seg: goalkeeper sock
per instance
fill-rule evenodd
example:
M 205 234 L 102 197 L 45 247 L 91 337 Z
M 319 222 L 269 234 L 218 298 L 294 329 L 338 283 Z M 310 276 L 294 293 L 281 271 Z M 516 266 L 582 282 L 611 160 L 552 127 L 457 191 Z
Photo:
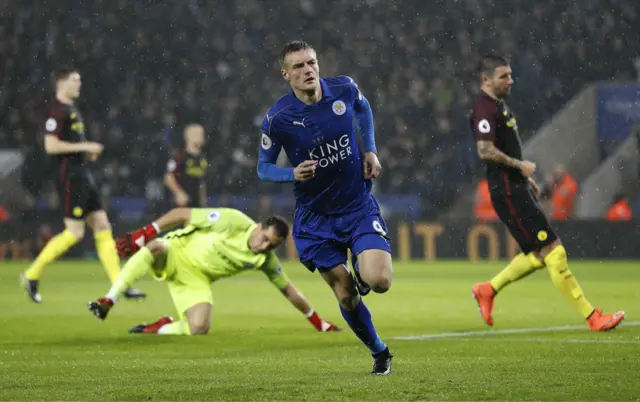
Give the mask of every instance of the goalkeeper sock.
M 115 302 L 122 293 L 123 293 L 137 281 L 143 277 L 151 268 L 154 261 L 154 258 L 149 248 L 143 247 L 127 261 L 120 274 L 113 284 L 106 296 L 108 298 Z
M 99 258 L 111 282 L 114 283 L 120 274 L 120 260 L 118 256 L 115 242 L 111 230 L 103 230 L 105 231 L 98 232 L 94 234 L 96 250 Z
M 355 309 L 350 311 L 341 306 L 340 307 L 341 312 L 345 320 L 353 331 L 358 337 L 367 347 L 374 354 L 384 351 L 387 347 L 385 343 L 381 341 L 377 334 L 369 311 L 364 302 L 361 299 Z
M 65 230 L 51 239 L 46 245 L 29 268 L 25 272 L 25 277 L 29 280 L 38 280 L 40 277 L 46 265 L 47 265 L 58 258 L 69 250 L 73 246 L 78 243 L 78 239 L 69 231 Z
M 159 329 L 157 333 L 161 335 L 191 335 L 190 327 L 186 320 L 181 320 L 176 322 L 170 323 L 163 326 Z
M 545 261 L 549 271 L 552 280 L 554 284 L 567 298 L 572 305 L 582 314 L 585 319 L 589 317 L 593 312 L 594 308 L 585 297 L 581 288 L 568 266 L 566 250 L 561 244 L 555 248 L 546 256 Z
M 520 253 L 510 262 L 508 266 L 504 269 L 490 281 L 491 285 L 496 292 L 498 292 L 503 288 L 510 283 L 518 280 L 530 274 L 537 269 L 541 268 L 545 265 L 537 259 L 532 253 L 526 255 L 522 253 Z

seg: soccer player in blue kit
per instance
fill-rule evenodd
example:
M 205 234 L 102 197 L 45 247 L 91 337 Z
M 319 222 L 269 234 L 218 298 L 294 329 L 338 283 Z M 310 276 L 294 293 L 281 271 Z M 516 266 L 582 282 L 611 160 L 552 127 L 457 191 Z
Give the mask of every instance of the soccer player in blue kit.
M 368 102 L 352 79 L 344 76 L 320 79 L 316 51 L 304 41 L 293 41 L 286 44 L 280 54 L 281 74 L 291 84 L 291 91 L 276 101 L 264 117 L 257 173 L 262 180 L 274 182 L 294 182 L 296 205 L 293 230 L 293 237 L 302 263 L 313 273 L 316 269 L 332 289 L 339 303 L 342 315 L 355 334 L 371 351 L 374 361 L 372 374 L 385 375 L 390 374 L 392 357 L 386 344 L 378 337 L 369 311 L 361 297 L 369 292 L 384 293 L 390 288 L 392 280 L 392 262 L 386 224 L 382 218 L 378 204 L 371 192 L 372 180 L 379 175 L 381 167 L 376 154 L 372 111 Z M 276 161 L 283 147 L 294 168 L 277 167 Z M 352 252 L 353 277 L 347 266 L 348 249 Z M 364 146 L 364 154 L 360 151 L 356 130 L 360 131 Z

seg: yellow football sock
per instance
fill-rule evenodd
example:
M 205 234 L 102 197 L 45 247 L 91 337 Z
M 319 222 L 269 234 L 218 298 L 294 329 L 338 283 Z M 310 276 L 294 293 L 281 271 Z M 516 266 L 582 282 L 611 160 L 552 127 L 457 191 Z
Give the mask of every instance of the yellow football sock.
M 568 299 L 573 306 L 582 314 L 585 319 L 594 311 L 593 307 L 584 296 L 582 289 L 573 275 L 568 266 L 566 250 L 561 244 L 555 248 L 546 256 L 545 261 L 549 271 L 552 280 L 554 284 Z
M 114 283 L 120 274 L 120 260 L 118 255 L 116 245 L 111 230 L 103 230 L 105 231 L 98 232 L 94 234 L 96 249 L 99 258 L 111 282 Z
M 490 281 L 491 285 L 496 292 L 498 292 L 503 288 L 510 283 L 518 280 L 531 273 L 537 269 L 541 268 L 545 265 L 537 259 L 533 254 L 526 254 L 520 253 L 510 262 L 508 266 L 504 269 Z
M 181 320 L 176 322 L 175 322 L 162 326 L 158 332 L 158 334 L 165 335 L 191 335 L 190 327 L 186 320 Z
M 38 280 L 40 277 L 45 266 L 55 260 L 66 252 L 78 242 L 78 240 L 70 231 L 65 230 L 52 238 L 46 245 L 29 268 L 25 272 L 25 277 L 30 280 Z
M 106 297 L 114 301 L 123 293 L 137 281 L 143 277 L 151 268 L 154 261 L 154 258 L 149 248 L 143 247 L 128 260 L 118 278 L 114 282 Z

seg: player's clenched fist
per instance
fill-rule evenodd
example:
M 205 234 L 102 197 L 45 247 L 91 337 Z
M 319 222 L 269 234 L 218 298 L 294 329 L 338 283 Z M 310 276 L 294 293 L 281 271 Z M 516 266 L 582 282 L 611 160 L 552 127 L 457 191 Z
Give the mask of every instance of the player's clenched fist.
M 89 161 L 96 161 L 102 153 L 105 147 L 101 144 L 96 142 L 86 142 L 85 145 L 87 155 Z
M 313 160 L 306 160 L 299 164 L 294 170 L 294 177 L 296 181 L 304 181 L 309 180 L 315 177 L 315 173 L 317 161 Z
M 84 145 L 86 153 L 91 154 L 99 155 L 103 152 L 104 148 L 105 147 L 101 144 L 96 142 L 86 142 Z
M 121 236 L 116 239 L 116 244 L 119 256 L 122 258 L 130 257 L 142 247 L 158 235 L 158 231 L 154 224 L 149 224 L 142 228 L 130 233 Z
M 374 179 L 378 177 L 380 173 L 381 169 L 381 165 L 375 153 L 371 152 L 366 152 L 364 155 L 364 176 L 365 180 Z

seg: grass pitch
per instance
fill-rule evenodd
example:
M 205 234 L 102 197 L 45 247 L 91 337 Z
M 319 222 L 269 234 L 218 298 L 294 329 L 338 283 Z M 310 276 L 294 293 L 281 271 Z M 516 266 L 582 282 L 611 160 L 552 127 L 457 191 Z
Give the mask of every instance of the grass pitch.
M 469 289 L 474 282 L 487 279 L 503 267 L 501 263 L 440 262 L 436 263 L 396 262 L 394 284 L 390 293 L 365 297 L 379 333 L 395 355 L 392 375 L 385 377 L 370 376 L 371 357 L 344 323 L 331 292 L 318 275 L 313 275 L 295 261 L 284 264 L 291 278 L 322 316 L 346 330 L 340 333 L 319 333 L 258 273 L 248 273 L 213 284 L 215 301 L 212 332 L 202 337 L 172 337 L 127 334 L 129 327 L 168 314 L 176 316 L 165 284 L 148 279 L 138 285 L 150 295 L 145 302 L 121 301 L 105 322 L 98 322 L 86 309 L 87 302 L 105 294 L 109 285 L 99 264 L 93 261 L 64 261 L 48 267 L 41 283 L 42 305 L 29 302 L 19 285 L 18 274 L 28 264 L 0 262 L 0 400 L 391 400 L 636 400 L 640 399 L 640 266 L 636 262 L 616 263 L 572 262 L 571 267 L 593 305 L 607 311 L 624 309 L 628 316 L 621 327 L 613 333 L 590 333 L 580 316 L 570 308 L 543 270 L 505 289 L 496 301 L 494 329 L 487 328 L 480 319 Z

